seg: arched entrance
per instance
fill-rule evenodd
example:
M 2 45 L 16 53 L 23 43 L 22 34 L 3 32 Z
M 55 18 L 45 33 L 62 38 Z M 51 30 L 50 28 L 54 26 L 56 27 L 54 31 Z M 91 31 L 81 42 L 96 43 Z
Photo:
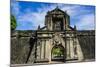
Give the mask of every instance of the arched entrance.
M 64 56 L 65 52 L 64 47 L 60 45 L 56 45 L 52 48 L 51 53 L 51 61 L 64 61 L 64 60 L 65 54 Z

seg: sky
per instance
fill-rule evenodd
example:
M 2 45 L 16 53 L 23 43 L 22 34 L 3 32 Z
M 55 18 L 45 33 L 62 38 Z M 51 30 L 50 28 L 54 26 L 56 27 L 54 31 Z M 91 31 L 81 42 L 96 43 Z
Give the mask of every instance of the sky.
M 19 1 L 11 0 L 11 14 L 15 16 L 17 22 L 17 26 L 16 30 L 36 30 L 40 24 L 40 27 L 43 27 L 45 22 L 44 23 L 45 19 L 45 16 L 47 12 L 52 10 L 56 8 L 57 6 L 62 10 L 67 12 L 67 13 L 70 17 L 70 26 L 73 27 L 75 26 L 73 25 L 76 25 L 78 30 L 94 30 L 95 28 L 95 6 L 83 5 L 69 4 L 55 3 L 51 3 L 35 2 L 31 2 Z

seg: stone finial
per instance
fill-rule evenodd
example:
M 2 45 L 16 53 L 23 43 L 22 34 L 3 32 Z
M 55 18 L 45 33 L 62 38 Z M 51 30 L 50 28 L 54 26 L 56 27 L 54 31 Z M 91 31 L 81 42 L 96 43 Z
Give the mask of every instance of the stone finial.
M 56 8 L 60 8 L 58 6 L 58 4 Z
M 50 11 L 47 11 L 47 13 L 50 13 Z
M 58 4 L 55 9 L 59 9 L 59 8 Z
M 40 25 L 38 25 L 38 31 L 40 29 Z
M 74 25 L 74 29 L 77 30 L 76 25 Z
M 65 13 L 67 13 L 67 10 L 65 10 Z

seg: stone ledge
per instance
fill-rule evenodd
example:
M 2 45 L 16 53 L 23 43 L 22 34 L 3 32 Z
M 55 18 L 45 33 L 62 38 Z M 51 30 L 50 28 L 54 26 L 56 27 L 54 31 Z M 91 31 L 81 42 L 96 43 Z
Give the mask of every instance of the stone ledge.
M 66 61 L 69 61 L 78 60 L 78 58 L 73 58 L 75 59 L 66 59 Z
M 36 63 L 48 62 L 50 61 L 47 59 L 36 59 L 35 62 Z

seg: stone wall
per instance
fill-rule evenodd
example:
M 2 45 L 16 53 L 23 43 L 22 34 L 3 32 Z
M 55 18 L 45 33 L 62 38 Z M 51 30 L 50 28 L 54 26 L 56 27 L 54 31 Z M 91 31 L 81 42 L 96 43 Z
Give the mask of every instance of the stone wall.
M 30 45 L 31 47 L 30 42 L 31 35 L 35 34 L 34 33 L 33 31 L 14 31 L 12 32 L 11 33 L 11 64 L 25 64 L 27 60 L 28 55 L 30 50 Z M 95 31 L 79 31 L 78 30 L 77 35 L 79 42 L 80 45 L 84 56 L 84 59 L 95 59 Z
M 24 33 L 22 32 L 14 31 L 16 32 L 12 32 L 11 41 L 11 64 L 21 64 L 25 63 L 25 62 L 27 58 L 27 56 L 29 52 L 29 45 L 30 47 L 29 42 L 30 38 L 28 35 L 27 37 L 25 33 L 24 35 L 25 31 Z
M 95 59 L 95 32 L 91 31 L 86 31 L 88 32 L 84 31 L 86 32 L 82 31 L 78 32 L 81 34 L 78 34 L 78 39 L 83 53 L 84 57 L 84 59 Z

